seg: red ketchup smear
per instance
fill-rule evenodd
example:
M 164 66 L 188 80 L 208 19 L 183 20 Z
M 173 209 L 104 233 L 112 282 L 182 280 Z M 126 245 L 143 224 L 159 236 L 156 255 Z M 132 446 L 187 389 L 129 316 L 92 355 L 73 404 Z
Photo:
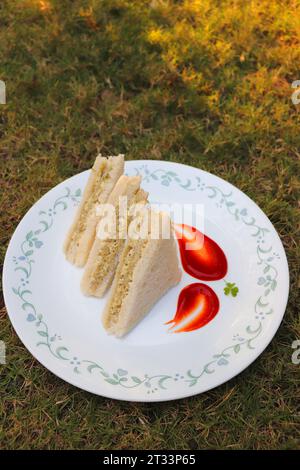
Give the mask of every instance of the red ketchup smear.
M 202 283 L 194 283 L 183 288 L 179 295 L 176 314 L 173 319 L 164 324 L 173 324 L 170 328 L 174 333 L 187 332 L 201 328 L 212 320 L 218 312 L 219 308 L 219 300 L 215 292 L 208 286 Z
M 184 270 L 192 276 L 200 280 L 211 281 L 222 279 L 226 275 L 228 266 L 226 257 L 223 251 L 218 244 L 195 228 L 184 224 L 175 224 L 174 227 L 180 251 L 182 265 Z

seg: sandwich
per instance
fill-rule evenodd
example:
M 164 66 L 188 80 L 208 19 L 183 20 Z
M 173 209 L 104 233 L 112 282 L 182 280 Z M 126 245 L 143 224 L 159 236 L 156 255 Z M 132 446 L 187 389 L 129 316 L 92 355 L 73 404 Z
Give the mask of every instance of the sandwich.
M 95 238 L 96 228 L 100 218 L 96 210 L 97 206 L 106 202 L 116 183 L 124 170 L 124 155 L 112 156 L 105 158 L 99 155 L 96 159 L 83 194 L 82 200 L 79 206 L 73 222 L 68 232 L 63 248 L 67 260 L 76 266 L 81 267 L 85 265 Z
M 134 205 L 147 203 L 147 198 L 148 194 L 144 190 L 140 188 L 141 176 L 130 176 L 122 175 L 119 179 L 114 188 L 107 201 L 109 205 L 108 209 L 115 209 L 99 221 L 94 242 L 87 261 L 81 283 L 81 290 L 86 295 L 98 297 L 102 297 L 110 286 L 112 282 L 117 266 L 119 260 L 125 245 L 126 237 L 126 229 L 131 221 L 131 209 Z
M 116 336 L 121 337 L 126 334 L 140 322 L 153 306 L 169 289 L 177 284 L 181 278 L 181 271 L 179 267 L 176 241 L 174 237 L 172 224 L 168 214 L 161 212 L 156 212 L 146 207 L 132 220 L 128 228 L 128 235 L 125 247 L 121 255 L 112 285 L 110 296 L 104 311 L 102 321 L 107 332 Z

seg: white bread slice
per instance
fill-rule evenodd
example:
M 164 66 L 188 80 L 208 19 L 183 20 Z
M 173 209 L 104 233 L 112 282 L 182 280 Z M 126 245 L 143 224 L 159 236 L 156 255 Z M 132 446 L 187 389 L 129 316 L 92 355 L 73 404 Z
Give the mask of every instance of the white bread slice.
M 171 238 L 162 238 L 165 229 L 172 224 L 168 215 L 164 213 L 155 213 L 151 210 L 145 209 L 151 217 L 159 217 L 161 225 L 160 238 L 152 239 L 149 232 L 146 239 L 139 239 L 129 238 L 121 256 L 112 287 L 110 297 L 104 311 L 102 320 L 104 328 L 110 333 L 120 337 L 128 333 L 149 311 L 152 307 L 168 290 L 179 282 L 182 274 L 179 266 L 176 242 L 171 229 Z M 135 218 L 131 224 L 136 224 Z
M 117 232 L 108 238 L 102 239 L 97 237 L 97 233 L 87 261 L 81 283 L 81 289 L 84 294 L 97 297 L 102 297 L 110 286 L 121 254 L 125 245 L 126 238 L 122 237 L 120 232 L 117 228 Z M 130 176 L 122 175 L 119 179 L 108 199 L 107 203 L 111 204 L 115 207 L 116 219 L 112 221 L 118 223 L 120 208 L 120 197 L 127 197 L 127 208 L 130 209 L 131 204 L 146 203 L 148 194 L 140 188 L 141 176 Z M 129 225 L 131 218 L 127 212 L 126 217 Z M 106 219 L 109 225 L 109 215 Z
M 67 260 L 78 267 L 84 266 L 95 238 L 96 228 L 100 218 L 96 212 L 97 205 L 106 202 L 117 181 L 124 170 L 124 156 L 120 154 L 117 156 L 112 156 L 105 158 L 100 155 L 96 158 L 83 194 L 81 202 L 76 213 L 75 218 L 68 232 L 63 248 Z

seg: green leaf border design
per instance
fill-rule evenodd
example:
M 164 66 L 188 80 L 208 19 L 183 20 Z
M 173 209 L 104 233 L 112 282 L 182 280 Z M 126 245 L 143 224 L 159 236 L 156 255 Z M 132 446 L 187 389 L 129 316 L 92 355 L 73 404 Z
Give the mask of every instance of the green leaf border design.
M 179 382 L 184 382 L 189 387 L 195 386 L 204 375 L 215 373 L 217 368 L 227 366 L 236 355 L 247 349 L 255 349 L 255 341 L 263 331 L 263 325 L 265 318 L 273 313 L 270 301 L 270 296 L 277 288 L 277 282 L 278 272 L 273 262 L 280 258 L 278 254 L 273 251 L 272 246 L 267 246 L 265 242 L 269 230 L 258 225 L 255 218 L 251 216 L 246 208 L 239 208 L 233 198 L 232 192 L 224 193 L 219 187 L 207 185 L 198 177 L 183 180 L 176 172 L 157 169 L 151 172 L 146 164 L 134 169 L 137 174 L 141 175 L 145 182 L 154 181 L 164 186 L 176 185 L 187 191 L 197 191 L 202 192 L 210 199 L 215 199 L 217 208 L 227 211 L 236 222 L 242 223 L 251 230 L 251 235 L 256 238 L 257 264 L 261 266 L 262 272 L 257 282 L 262 291 L 254 306 L 254 326 L 248 325 L 242 335 L 238 333 L 234 335 L 231 344 L 213 357 L 198 373 L 188 370 L 184 373 L 147 375 L 139 376 L 130 373 L 121 367 L 114 371 L 108 372 L 103 366 L 91 360 L 81 359 L 70 352 L 69 348 L 62 344 L 62 338 L 58 333 L 50 334 L 47 323 L 31 300 L 33 294 L 30 288 L 30 280 L 37 250 L 41 249 L 43 245 L 43 234 L 51 229 L 55 221 L 55 217 L 58 212 L 66 210 L 70 204 L 78 205 L 81 197 L 81 188 L 77 189 L 74 194 L 67 186 L 63 195 L 56 199 L 50 208 L 39 212 L 39 220 L 36 228 L 25 234 L 24 239 L 20 246 L 20 254 L 13 257 L 14 270 L 20 274 L 19 286 L 11 288 L 13 292 L 19 299 L 21 307 L 25 313 L 27 321 L 32 323 L 36 329 L 38 341 L 35 346 L 47 348 L 50 354 L 58 360 L 68 363 L 75 374 L 97 374 L 108 384 L 129 389 L 135 389 L 142 386 L 146 387 L 148 394 L 167 389 Z

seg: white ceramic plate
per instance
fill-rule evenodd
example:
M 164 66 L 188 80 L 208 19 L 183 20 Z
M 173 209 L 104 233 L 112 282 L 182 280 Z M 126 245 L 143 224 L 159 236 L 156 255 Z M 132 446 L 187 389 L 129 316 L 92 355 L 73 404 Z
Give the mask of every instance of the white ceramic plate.
M 195 168 L 170 162 L 146 160 L 126 162 L 126 174 L 142 174 L 142 187 L 150 193 L 150 201 L 169 203 L 204 203 L 205 233 L 219 244 L 225 252 L 228 262 L 227 282 L 235 283 L 239 290 L 237 297 L 224 294 L 225 280 L 207 282 L 219 296 L 220 308 L 218 315 L 203 328 L 185 333 L 171 334 L 164 323 L 174 317 L 179 293 L 184 286 L 198 281 L 185 273 L 180 284 L 168 292 L 137 327 L 123 339 L 117 339 L 106 334 L 101 323 L 101 313 L 106 300 L 83 297 L 79 287 L 82 271 L 65 261 L 61 246 L 88 177 L 89 170 L 77 175 L 56 186 L 40 199 L 27 213 L 18 226 L 10 242 L 5 259 L 3 277 L 5 301 L 9 316 L 16 332 L 26 347 L 45 367 L 64 380 L 80 388 L 96 394 L 117 399 L 137 401 L 165 401 L 195 395 L 213 388 L 233 378 L 253 362 L 263 351 L 275 335 L 285 311 L 289 287 L 289 275 L 286 257 L 282 244 L 271 222 L 252 200 L 232 185 L 213 175 Z

